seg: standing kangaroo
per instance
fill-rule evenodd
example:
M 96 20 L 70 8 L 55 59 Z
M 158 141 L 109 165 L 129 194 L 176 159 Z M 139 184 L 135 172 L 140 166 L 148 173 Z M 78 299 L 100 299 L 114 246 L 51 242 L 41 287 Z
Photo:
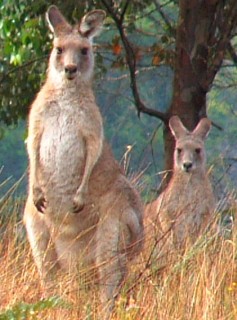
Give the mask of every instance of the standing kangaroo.
M 184 127 L 178 116 L 172 116 L 169 122 L 169 126 L 176 141 L 174 155 L 174 167 L 172 177 L 167 187 L 156 200 L 146 206 L 145 215 L 146 224 L 148 228 L 154 228 L 156 233 L 164 234 L 169 231 L 171 232 L 171 241 L 176 247 L 183 245 L 186 241 L 193 243 L 208 224 L 214 211 L 215 201 L 211 185 L 206 172 L 206 157 L 204 141 L 209 132 L 211 124 L 207 118 L 202 118 L 195 129 L 191 132 Z
M 49 66 L 46 81 L 33 104 L 29 115 L 29 132 L 27 144 L 30 164 L 29 185 L 29 193 L 24 214 L 24 219 L 34 258 L 41 276 L 44 283 L 56 269 L 61 268 L 75 273 L 80 264 L 92 267 L 96 267 L 101 288 L 102 302 L 108 302 L 108 310 L 112 309 L 115 296 L 126 273 L 127 259 L 132 258 L 141 251 L 143 236 L 143 207 L 139 196 L 122 173 L 109 148 L 103 137 L 103 128 L 101 115 L 97 106 L 91 86 L 94 61 L 91 40 L 101 29 L 105 15 L 104 11 L 100 10 L 91 11 L 83 17 L 79 24 L 73 27 L 67 22 L 56 6 L 51 6 L 46 15 L 49 26 L 54 35 L 54 46 L 49 61 Z
M 90 41 L 100 31 L 105 15 L 103 11 L 98 10 L 88 13 L 82 20 L 78 27 L 72 28 L 65 20 L 56 7 L 52 6 L 46 16 L 51 30 L 54 34 L 54 47 L 50 57 L 47 80 L 34 102 L 30 113 L 29 124 L 28 150 L 30 161 L 30 189 L 32 193 L 34 203 L 39 211 L 43 212 L 46 204 L 46 199 L 54 210 L 76 212 L 80 210 L 83 206 L 88 187 L 88 182 L 91 172 L 101 153 L 103 140 L 103 132 L 102 119 L 91 88 L 91 79 L 93 70 L 94 60 Z

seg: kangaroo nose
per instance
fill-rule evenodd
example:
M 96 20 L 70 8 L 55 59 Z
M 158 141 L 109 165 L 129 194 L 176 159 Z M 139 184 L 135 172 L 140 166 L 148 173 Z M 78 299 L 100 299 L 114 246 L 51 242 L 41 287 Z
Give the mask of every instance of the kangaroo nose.
M 183 163 L 183 168 L 187 173 L 192 167 L 192 162 L 187 162 Z
M 75 65 L 67 65 L 65 68 L 65 72 L 68 77 L 70 77 L 74 75 L 77 71 L 77 66 Z

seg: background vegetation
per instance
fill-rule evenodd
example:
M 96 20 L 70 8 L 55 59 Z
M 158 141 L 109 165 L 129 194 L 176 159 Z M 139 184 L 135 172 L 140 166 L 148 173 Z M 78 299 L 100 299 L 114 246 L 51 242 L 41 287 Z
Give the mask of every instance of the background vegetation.
M 44 80 L 52 39 L 45 22 L 45 13 L 49 5 L 53 3 L 58 5 L 71 22 L 93 8 L 105 8 L 102 1 L 83 1 L 7 0 L 0 0 L 0 167 L 2 167 L 0 175 L 0 266 L 0 294 L 1 308 L 0 319 L 96 319 L 97 290 L 88 292 L 83 282 L 79 295 L 72 290 L 70 281 L 66 278 L 59 290 L 67 304 L 62 303 L 56 298 L 39 302 L 43 295 L 22 226 L 21 218 L 23 210 L 26 187 L 26 180 L 23 176 L 20 186 L 17 182 L 27 170 L 27 158 L 25 150 L 26 128 L 26 120 L 30 105 Z M 235 236 L 227 238 L 216 235 L 208 241 L 201 240 L 194 248 L 188 248 L 184 257 L 173 255 L 169 265 L 164 266 L 161 262 L 161 254 L 153 259 L 142 258 L 135 266 L 119 300 L 114 319 L 187 319 L 198 320 L 202 319 L 235 320 L 237 315 L 236 302 L 237 287 L 236 250 Z M 140 179 L 140 186 L 145 201 L 155 195 L 161 179 L 164 166 L 163 127 L 161 120 L 143 113 L 138 117 L 133 95 L 130 86 L 130 76 L 124 48 L 116 24 L 109 14 L 104 30 L 95 43 L 96 57 L 96 66 L 94 86 L 97 100 L 103 114 L 106 136 L 112 146 L 115 156 L 125 168 L 130 176 L 143 172 Z M 169 109 L 172 99 L 173 89 L 176 30 L 179 11 L 179 2 L 174 0 L 125 1 L 106 1 L 121 14 L 121 9 L 129 2 L 124 19 L 124 26 L 130 41 L 136 45 L 137 72 L 136 77 L 140 97 L 146 106 L 164 113 Z M 225 55 L 222 65 L 207 95 L 207 113 L 214 125 L 207 141 L 208 163 L 211 170 L 214 188 L 221 202 L 222 209 L 229 208 L 235 199 L 237 175 L 237 151 L 236 147 L 237 127 L 236 54 L 236 28 L 232 33 L 231 46 Z M 17 195 L 13 201 L 11 195 Z M 226 1 L 227 6 L 232 1 Z
M 81 1 L 79 5 L 71 0 L 65 5 L 63 1 L 34 1 L 30 0 L 8 1 L 0 0 L 0 121 L 1 125 L 0 164 L 3 168 L 1 175 L 2 181 L 12 176 L 9 186 L 15 182 L 25 171 L 27 167 L 27 159 L 25 151 L 26 127 L 25 120 L 29 111 L 29 107 L 45 77 L 48 55 L 50 51 L 52 37 L 48 31 L 45 21 L 45 13 L 49 4 L 56 3 L 63 11 L 70 21 L 77 19 L 90 9 L 96 7 L 105 8 L 102 1 Z M 123 46 L 116 26 L 108 14 L 105 28 L 102 34 L 96 41 L 96 54 L 97 60 L 95 78 L 95 89 L 97 100 L 103 114 L 106 134 L 112 145 L 116 158 L 121 162 L 124 155 L 129 156 L 129 171 L 134 173 L 144 170 L 143 180 L 146 184 L 145 189 L 157 189 L 161 178 L 158 173 L 164 169 L 163 130 L 163 124 L 160 120 L 141 113 L 138 118 L 130 85 L 130 78 Z M 174 70 L 173 64 L 175 45 L 175 34 L 174 29 L 177 23 L 178 11 L 177 1 L 137 1 L 127 8 L 124 24 L 130 40 L 136 45 L 137 67 L 137 80 L 140 96 L 144 104 L 155 110 L 166 112 L 170 106 L 173 91 L 172 86 Z M 208 157 L 210 165 L 214 163 L 214 179 L 218 182 L 225 172 L 230 187 L 234 186 L 237 178 L 235 142 L 236 132 L 236 75 L 235 59 L 228 53 L 208 95 L 207 106 L 208 115 L 218 127 L 213 127 L 208 143 Z M 118 11 L 127 3 L 122 1 L 117 3 Z M 27 182 L 23 182 L 20 192 L 25 192 Z M 111 3 L 111 7 L 116 8 L 116 1 Z M 235 40 L 233 31 L 232 43 L 234 48 Z M 172 23 L 172 30 L 166 22 Z

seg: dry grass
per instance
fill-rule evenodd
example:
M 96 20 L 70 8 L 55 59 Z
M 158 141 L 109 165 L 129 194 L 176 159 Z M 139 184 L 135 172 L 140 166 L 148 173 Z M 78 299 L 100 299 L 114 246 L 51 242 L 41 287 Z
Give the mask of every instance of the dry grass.
M 237 282 L 236 243 L 235 238 L 227 240 L 216 236 L 207 240 L 203 238 L 192 248 L 188 248 L 183 256 L 172 254 L 164 261 L 160 253 L 149 260 L 149 253 L 147 249 L 146 258 L 139 258 L 132 267 L 120 296 L 117 301 L 113 319 L 140 320 L 150 319 L 173 320 L 231 320 L 237 319 Z M 45 296 L 45 292 L 41 289 L 39 277 L 33 261 L 28 243 L 22 234 L 21 225 L 18 221 L 19 213 L 22 209 L 22 204 L 15 202 L 11 203 L 9 202 L 2 206 L 0 225 L 0 298 L 1 304 L 0 319 L 55 319 L 59 320 L 76 319 L 101 319 L 98 311 L 99 305 L 99 294 L 96 288 L 87 288 L 81 279 L 78 291 L 67 276 L 59 281 L 57 292 L 68 304 L 63 306 L 49 306 L 45 310 L 37 309 L 26 317 L 7 318 L 3 316 L 4 312 L 20 302 L 28 303 L 33 305 L 39 301 Z

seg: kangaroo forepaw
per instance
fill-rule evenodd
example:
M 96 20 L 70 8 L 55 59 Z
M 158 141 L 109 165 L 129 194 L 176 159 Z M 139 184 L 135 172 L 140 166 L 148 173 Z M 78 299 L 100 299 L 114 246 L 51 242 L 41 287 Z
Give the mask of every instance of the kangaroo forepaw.
M 37 187 L 36 186 L 33 190 L 33 201 L 35 206 L 39 212 L 44 213 L 44 212 L 46 208 L 46 201 L 42 191 L 41 188 Z
M 83 208 L 85 204 L 84 198 L 85 198 L 83 194 L 81 193 L 79 193 L 74 197 L 72 211 L 73 213 L 77 213 L 81 211 Z

